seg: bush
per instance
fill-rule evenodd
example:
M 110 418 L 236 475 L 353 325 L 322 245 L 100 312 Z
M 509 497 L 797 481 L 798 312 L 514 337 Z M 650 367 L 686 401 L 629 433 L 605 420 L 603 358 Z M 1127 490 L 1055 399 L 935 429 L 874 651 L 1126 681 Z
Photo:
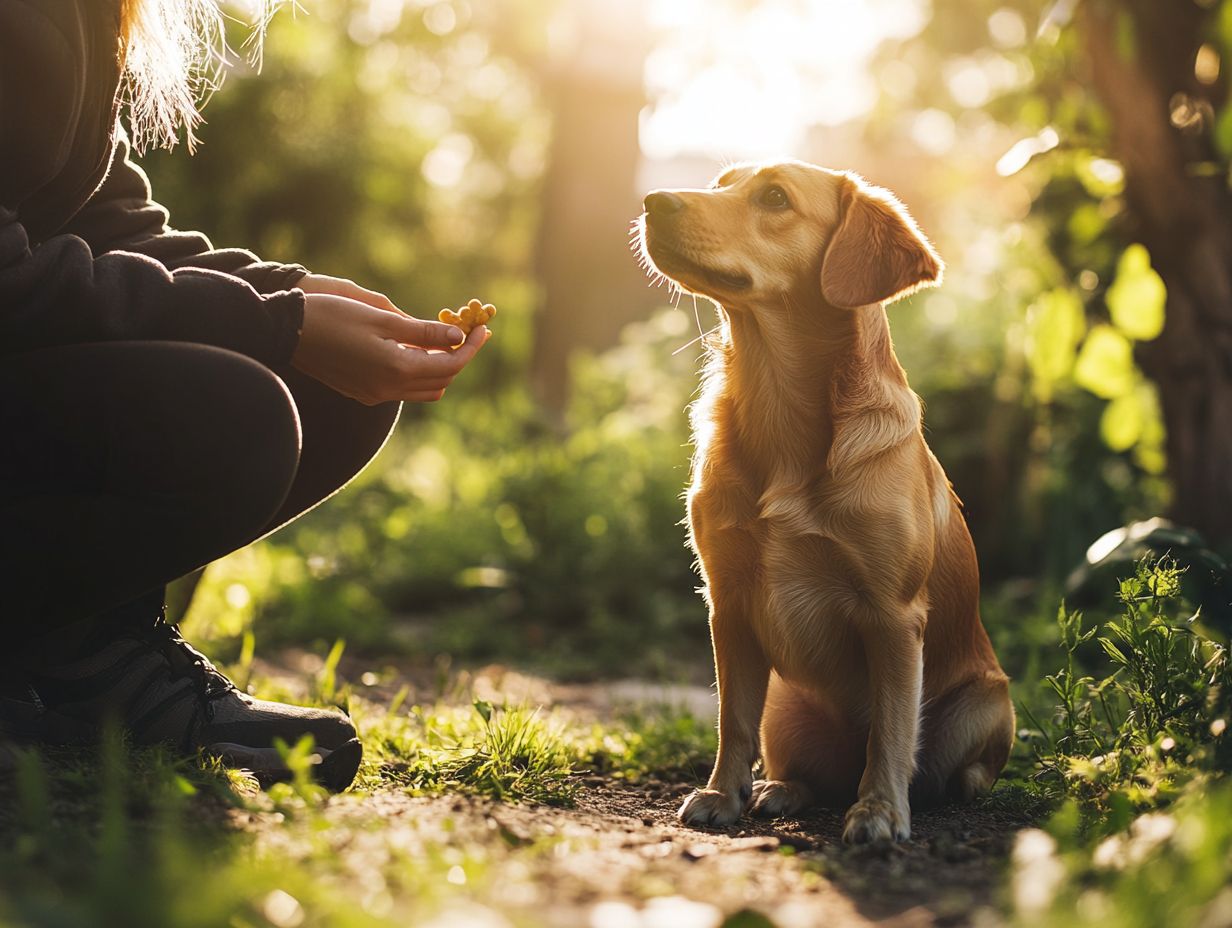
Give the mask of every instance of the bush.
M 1191 780 L 1225 772 L 1232 757 L 1224 732 L 1232 706 L 1232 673 L 1226 647 L 1206 635 L 1197 612 L 1182 619 L 1181 572 L 1170 558 L 1140 562 L 1134 576 L 1119 583 L 1123 614 L 1104 625 L 1083 629 L 1083 615 L 1061 609 L 1057 617 L 1067 664 L 1045 680 L 1058 700 L 1052 719 L 1041 726 L 1035 749 L 1042 775 L 1053 780 L 1110 828 L 1122 827 L 1132 811 L 1158 806 L 1174 796 Z M 1099 655 L 1086 653 L 1092 643 L 1098 646 L 1112 672 L 1105 675 L 1084 672 L 1081 663 Z
M 1232 759 L 1226 729 L 1232 706 L 1232 679 L 1227 648 L 1204 629 L 1199 613 L 1189 613 L 1180 597 L 1182 571 L 1167 557 L 1139 562 L 1134 576 L 1120 582 L 1121 615 L 1104 624 L 1084 629 L 1082 615 L 1061 609 L 1058 618 L 1066 664 L 1045 681 L 1057 701 L 1052 716 L 1034 732 L 1038 777 L 1066 799 L 1043 831 L 1032 829 L 1021 834 L 1015 853 L 1014 898 L 1020 921 L 1034 925 L 1067 925 L 1150 926 L 1169 924 L 1226 924 L 1232 900 L 1225 887 L 1232 854 L 1232 785 L 1225 777 Z

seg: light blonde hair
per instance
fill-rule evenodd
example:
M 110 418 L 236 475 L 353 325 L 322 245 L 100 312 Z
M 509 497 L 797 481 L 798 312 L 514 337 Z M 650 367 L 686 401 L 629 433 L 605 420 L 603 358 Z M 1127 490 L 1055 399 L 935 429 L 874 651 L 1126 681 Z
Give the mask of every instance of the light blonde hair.
M 217 0 L 121 0 L 120 52 L 123 60 L 123 97 L 128 109 L 129 126 L 135 147 L 140 151 L 152 146 L 174 147 L 182 131 L 190 151 L 198 141 L 194 130 L 201 124 L 200 106 L 220 84 L 232 53 L 226 42 L 224 15 Z M 253 30 L 247 45 L 251 59 L 259 62 L 262 37 L 267 23 L 282 0 L 247 0 L 241 5 L 249 12 Z

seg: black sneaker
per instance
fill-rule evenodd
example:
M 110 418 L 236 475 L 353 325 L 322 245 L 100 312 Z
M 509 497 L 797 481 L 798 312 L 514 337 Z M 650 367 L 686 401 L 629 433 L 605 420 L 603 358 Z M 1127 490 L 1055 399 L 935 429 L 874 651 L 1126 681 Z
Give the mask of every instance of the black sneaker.
M 342 791 L 352 783 L 362 758 L 362 747 L 352 722 L 340 712 L 300 707 L 257 699 L 242 692 L 205 657 L 181 637 L 178 626 L 159 620 L 152 628 L 127 631 L 90 656 L 38 671 L 20 668 L 0 682 L 0 739 L 47 744 L 96 744 L 107 720 L 117 720 L 135 745 L 167 744 L 189 756 L 199 751 L 219 758 L 229 767 L 249 769 L 264 786 L 291 776 L 274 744 L 276 738 L 292 746 L 307 734 L 314 738 L 314 778 L 332 792 Z

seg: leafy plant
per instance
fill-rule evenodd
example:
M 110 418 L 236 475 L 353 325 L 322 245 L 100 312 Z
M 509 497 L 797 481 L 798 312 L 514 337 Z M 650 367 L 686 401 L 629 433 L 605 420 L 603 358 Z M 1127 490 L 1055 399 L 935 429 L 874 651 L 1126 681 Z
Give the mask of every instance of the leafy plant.
M 1223 734 L 1232 705 L 1232 674 L 1226 646 L 1205 635 L 1197 613 L 1179 619 L 1181 570 L 1167 557 L 1139 562 L 1134 576 L 1121 580 L 1119 594 L 1124 613 L 1101 626 L 1083 627 L 1083 615 L 1060 608 L 1057 619 L 1066 665 L 1044 679 L 1057 701 L 1052 718 L 1042 725 L 1027 711 L 1040 733 L 1034 749 L 1043 776 L 1052 779 L 1099 815 L 1116 812 L 1112 824 L 1118 826 L 1130 811 L 1157 805 L 1167 800 L 1192 778 L 1218 774 L 1228 766 L 1228 748 Z M 1102 654 L 1111 673 L 1085 672 L 1082 664 Z M 1100 650 L 1088 654 L 1092 643 Z
M 1026 713 L 1038 729 L 1035 750 L 1040 778 L 1068 797 L 1043 831 L 1031 830 L 1021 835 L 1015 857 L 1014 895 L 1020 921 L 1034 925 L 1072 925 L 1075 911 L 1084 924 L 1116 926 L 1216 923 L 1225 918 L 1227 866 L 1232 856 L 1232 784 L 1226 778 L 1230 759 L 1226 722 L 1232 710 L 1232 677 L 1226 645 L 1207 634 L 1197 613 L 1187 614 L 1181 596 L 1182 572 L 1170 557 L 1140 560 L 1133 576 L 1120 581 L 1121 616 L 1084 629 L 1082 615 L 1061 609 L 1057 618 L 1065 664 L 1045 681 L 1056 702 L 1052 717 L 1042 724 Z

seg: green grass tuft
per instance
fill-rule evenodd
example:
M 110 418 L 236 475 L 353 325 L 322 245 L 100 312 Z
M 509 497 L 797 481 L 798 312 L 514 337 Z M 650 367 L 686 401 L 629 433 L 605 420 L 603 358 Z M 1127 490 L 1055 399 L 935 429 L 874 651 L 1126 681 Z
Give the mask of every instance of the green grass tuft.
M 651 777 L 686 780 L 704 779 L 709 773 L 717 750 L 717 733 L 712 720 L 703 720 L 681 708 L 668 706 L 638 708 L 623 715 L 618 726 L 595 726 L 579 747 L 585 766 L 597 772 L 632 781 L 640 781 Z
M 503 801 L 528 801 L 556 805 L 572 804 L 577 786 L 571 779 L 576 754 L 568 746 L 561 725 L 545 720 L 539 710 L 523 706 L 495 706 L 478 699 L 469 707 L 413 707 L 408 714 L 388 713 L 375 725 L 366 729 L 366 738 L 379 762 L 376 770 L 369 770 L 365 785 L 373 786 L 373 779 L 396 783 L 416 793 L 462 792 Z

